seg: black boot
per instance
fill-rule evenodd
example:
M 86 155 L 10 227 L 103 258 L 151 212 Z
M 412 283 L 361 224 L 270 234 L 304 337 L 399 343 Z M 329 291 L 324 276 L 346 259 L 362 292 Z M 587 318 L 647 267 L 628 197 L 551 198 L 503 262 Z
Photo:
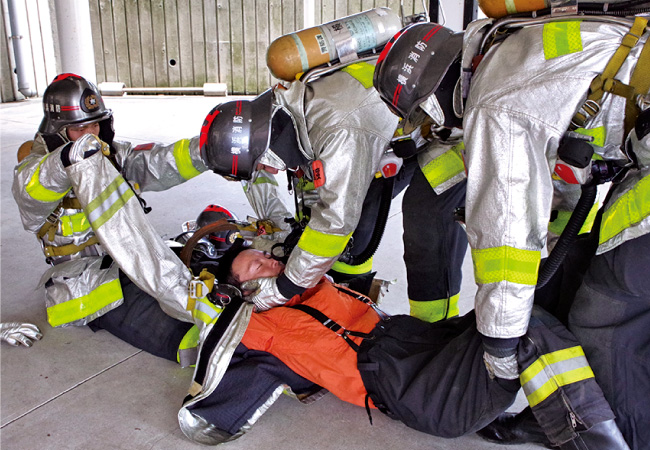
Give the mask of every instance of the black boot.
M 578 437 L 566 443 L 559 446 L 560 450 L 630 450 L 614 420 L 612 419 L 595 425 L 587 431 L 579 433 Z
M 527 407 L 518 414 L 510 413 L 504 413 L 499 416 L 491 423 L 476 433 L 487 441 L 506 445 L 510 445 L 528 443 L 537 443 L 542 444 L 548 448 L 553 448 L 550 442 L 535 418 L 530 407 Z

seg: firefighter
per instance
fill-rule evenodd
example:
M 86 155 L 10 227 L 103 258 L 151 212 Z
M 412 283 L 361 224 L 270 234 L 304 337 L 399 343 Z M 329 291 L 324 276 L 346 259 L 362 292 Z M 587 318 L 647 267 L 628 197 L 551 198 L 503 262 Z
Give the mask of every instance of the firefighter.
M 650 265 L 650 212 L 648 208 L 650 145 L 648 98 L 650 58 L 646 20 L 640 17 L 627 19 L 600 16 L 580 21 L 539 20 L 501 29 L 488 20 L 474 22 L 465 32 L 464 45 L 458 34 L 436 24 L 420 24 L 404 29 L 380 56 L 375 75 L 375 86 L 394 112 L 415 125 L 427 122 L 442 126 L 448 118 L 463 117 L 467 177 L 466 222 L 478 289 L 475 302 L 478 329 L 483 337 L 485 364 L 497 376 L 511 380 L 520 376 L 515 354 L 528 325 L 537 282 L 542 248 L 550 243 L 549 222 L 581 202 L 577 197 L 600 181 L 611 182 L 601 211 L 602 219 L 591 220 L 598 240 L 596 255 L 591 260 L 570 312 L 569 325 L 584 348 L 597 379 L 613 409 L 617 423 L 631 448 L 641 448 L 650 442 L 649 412 L 644 399 L 650 395 L 650 359 L 647 328 L 650 324 L 650 282 L 646 274 Z M 540 394 L 532 403 L 533 412 L 553 397 Z M 522 386 L 528 382 L 521 373 Z M 542 422 L 543 414 L 534 414 Z
M 206 282 L 196 279 L 158 235 L 145 216 L 146 205 L 139 195 L 140 190 L 163 190 L 179 184 L 206 170 L 199 154 L 198 138 L 180 140 L 171 145 L 151 144 L 135 145 L 114 139 L 112 110 L 106 108 L 97 87 L 82 77 L 72 74 L 60 74 L 47 88 L 43 97 L 44 116 L 29 153 L 15 168 L 12 192 L 19 208 L 24 228 L 38 238 L 50 268 L 42 275 L 41 283 L 45 288 L 48 323 L 53 326 L 87 325 L 94 331 L 104 329 L 125 341 L 158 356 L 187 365 L 192 364 L 200 329 L 218 317 L 219 309 L 207 300 L 190 292 L 190 287 L 208 287 Z
M 270 174 L 288 170 L 296 184 L 299 219 L 308 218 L 308 222 L 298 242 L 288 257 L 287 270 L 280 276 L 259 279 L 260 289 L 251 298 L 260 311 L 279 305 L 317 283 L 333 267 L 341 276 L 353 278 L 370 272 L 372 259 L 346 264 L 337 261 L 348 245 L 353 235 L 353 250 L 363 250 L 370 239 L 373 221 L 367 226 L 359 226 L 360 218 L 376 216 L 377 206 L 375 201 L 363 202 L 374 195 L 368 191 L 388 191 L 391 198 L 410 177 L 405 175 L 392 187 L 381 179 L 373 181 L 397 127 L 398 120 L 383 103 L 372 86 L 374 60 L 349 65 L 308 83 L 298 80 L 291 83 L 288 89 L 278 86 L 263 93 L 251 101 L 231 101 L 217 106 L 206 118 L 201 133 L 201 152 L 207 167 L 230 180 L 249 180 L 245 188 L 258 217 L 275 218 L 276 225 L 282 226 L 282 218 L 292 216 L 278 199 Z

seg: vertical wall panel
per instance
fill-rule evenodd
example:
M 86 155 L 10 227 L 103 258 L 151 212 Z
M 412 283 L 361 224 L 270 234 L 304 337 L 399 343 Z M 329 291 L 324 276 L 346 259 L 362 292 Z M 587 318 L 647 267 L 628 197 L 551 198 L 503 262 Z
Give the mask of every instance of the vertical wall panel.
M 126 47 L 129 57 L 127 61 L 130 79 L 129 86 L 144 86 L 144 73 L 141 39 L 140 31 L 141 27 L 140 23 L 142 22 L 139 16 L 138 4 L 138 0 L 125 0 L 124 11 L 124 18 L 126 38 Z M 142 28 L 148 24 L 145 21 Z
M 153 6 L 150 0 L 138 0 L 138 12 L 139 28 L 133 30 L 134 42 L 138 36 L 140 40 L 133 43 L 132 46 L 139 45 L 142 62 L 142 83 L 140 86 L 154 87 L 159 85 L 157 84 L 155 50 L 153 28 L 153 19 L 152 10 Z
M 201 30 L 192 30 L 190 0 L 177 0 L 177 26 L 179 41 L 178 65 L 180 69 L 180 86 L 194 86 L 194 71 L 193 67 L 194 63 L 193 52 L 193 33 L 197 32 L 202 36 Z
M 130 86 L 134 85 L 131 78 L 131 56 L 129 50 L 129 38 L 127 30 L 126 4 L 128 0 L 117 2 L 111 2 L 113 10 L 112 12 L 114 28 L 113 29 L 113 36 L 115 43 L 115 54 L 117 70 L 117 78 Z M 139 61 L 139 55 L 134 55 L 135 61 Z
M 207 81 L 206 62 L 206 54 L 205 45 L 207 40 L 206 38 L 203 17 L 205 17 L 203 0 L 191 0 L 191 8 L 190 21 L 192 57 L 193 86 L 201 86 Z

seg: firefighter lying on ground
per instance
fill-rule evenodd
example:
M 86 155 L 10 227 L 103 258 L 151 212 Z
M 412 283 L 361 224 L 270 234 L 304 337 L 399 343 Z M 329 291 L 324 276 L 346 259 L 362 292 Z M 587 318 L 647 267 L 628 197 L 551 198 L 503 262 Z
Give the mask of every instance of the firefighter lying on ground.
M 104 329 L 125 341 L 158 356 L 174 361 L 181 358 L 183 365 L 193 364 L 199 330 L 218 316 L 218 308 L 201 298 L 188 298 L 192 275 L 160 237 L 145 216 L 145 205 L 139 194 L 140 190 L 161 191 L 184 182 L 206 170 L 199 154 L 198 138 L 180 140 L 171 145 L 149 144 L 134 146 L 128 142 L 113 140 L 112 111 L 106 107 L 95 85 L 75 74 L 63 74 L 56 77 L 43 95 L 44 116 L 29 153 L 16 166 L 12 191 L 19 208 L 24 228 L 38 238 L 50 267 L 43 275 L 40 283 L 45 289 L 48 322 L 53 326 L 87 325 L 94 331 Z
M 179 415 L 182 429 L 187 436 L 205 444 L 215 444 L 238 437 L 271 405 L 286 382 L 291 388 L 305 389 L 304 383 L 294 377 L 285 377 L 266 361 L 266 352 L 278 358 L 297 374 L 328 390 L 342 400 L 367 408 L 369 414 L 375 408 L 417 430 L 443 437 L 457 437 L 480 429 L 511 405 L 520 387 L 519 381 L 497 378 L 485 368 L 481 341 L 473 311 L 462 317 L 431 324 L 407 315 L 389 317 L 377 309 L 368 298 L 323 278 L 317 285 L 279 307 L 253 314 L 223 378 L 210 386 L 204 399 L 189 406 Z M 585 438 L 589 449 L 610 449 L 627 448 L 614 424 L 612 413 L 575 338 L 554 318 L 540 309 L 536 310 L 527 334 L 518 346 L 518 357 L 522 370 L 522 382 L 526 377 L 532 380 L 523 387 L 530 398 L 536 398 L 548 418 L 546 431 L 552 441 L 567 449 L 576 444 L 571 439 L 574 430 L 565 419 L 570 413 L 579 417 L 589 439 Z M 259 288 L 257 278 L 280 276 L 285 266 L 262 251 L 233 246 L 221 260 L 218 277 L 246 291 Z M 211 369 L 223 371 L 229 361 L 225 359 Z M 214 352 L 222 352 L 224 345 L 214 347 Z M 594 434 L 601 439 L 592 442 Z
M 429 122 L 437 126 L 460 122 L 463 126 L 467 175 L 466 222 L 478 288 L 475 301 L 478 330 L 484 337 L 487 361 L 505 378 L 519 377 L 515 347 L 527 330 L 537 284 L 541 253 L 546 244 L 553 255 L 558 234 L 565 227 L 573 232 L 588 232 L 593 223 L 596 242 L 591 252 L 578 259 L 572 276 L 581 277 L 579 266 L 586 271 L 569 314 L 569 327 L 583 346 L 599 382 L 616 415 L 616 420 L 631 448 L 646 448 L 650 439 L 650 410 L 645 399 L 650 397 L 650 358 L 648 332 L 650 324 L 650 211 L 650 101 L 650 42 L 646 19 L 639 17 L 615 17 L 603 15 L 571 20 L 549 17 L 519 18 L 502 28 L 491 20 L 472 22 L 463 36 L 436 24 L 417 24 L 403 30 L 379 57 L 374 82 L 384 101 L 413 127 Z M 595 195 L 598 181 L 612 182 L 600 204 L 584 194 Z M 588 219 L 583 228 L 569 219 L 573 211 L 582 211 Z M 595 213 L 601 204 L 602 221 Z

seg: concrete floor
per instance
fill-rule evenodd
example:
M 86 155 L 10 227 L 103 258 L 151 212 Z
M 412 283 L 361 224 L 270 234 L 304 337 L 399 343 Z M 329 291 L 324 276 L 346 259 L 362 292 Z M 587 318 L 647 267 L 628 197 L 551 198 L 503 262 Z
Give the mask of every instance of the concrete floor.
M 176 415 L 192 378 L 192 369 L 181 369 L 177 365 L 138 350 L 103 331 L 94 333 L 86 327 L 51 328 L 46 321 L 43 290 L 34 288 L 47 266 L 35 237 L 24 231 L 11 192 L 11 187 L 18 145 L 33 137 L 42 116 L 40 98 L 0 105 L 1 295 L 1 321 L 28 321 L 37 324 L 45 336 L 30 349 L 1 344 L 1 407 L 0 448 L 5 449 L 190 449 L 202 447 L 187 440 L 178 427 Z M 411 429 L 376 412 L 372 427 L 363 408 L 344 403 L 330 394 L 313 404 L 305 405 L 283 395 L 245 436 L 222 446 L 225 450 L 274 448 L 292 449 L 471 449 L 482 450 L 503 448 L 483 441 L 475 435 L 450 440 L 430 436 Z M 223 98 L 143 96 L 104 99 L 115 115 L 116 138 L 137 143 L 154 141 L 169 142 L 198 134 L 203 118 Z M 195 218 L 209 203 L 219 203 L 244 218 L 252 212 L 238 183 L 228 182 L 212 173 L 206 173 L 170 191 L 144 194 L 153 211 L 149 218 L 163 236 L 172 237 L 179 233 L 181 222 Z M 400 198 L 393 203 L 387 230 L 375 259 L 375 267 L 380 278 L 395 281 L 381 305 L 389 313 L 408 313 L 405 273 L 402 258 Z M 466 257 L 461 313 L 471 308 L 474 291 L 471 263 Z M 512 450 L 543 448 L 535 445 L 507 446 Z M 524 401 L 519 397 L 513 409 L 521 409 Z

